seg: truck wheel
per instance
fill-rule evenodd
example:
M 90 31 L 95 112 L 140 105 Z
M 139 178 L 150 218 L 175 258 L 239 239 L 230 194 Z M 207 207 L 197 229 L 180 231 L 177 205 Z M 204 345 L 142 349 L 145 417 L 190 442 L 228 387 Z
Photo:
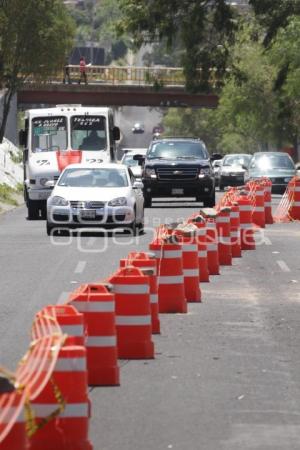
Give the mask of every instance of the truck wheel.
M 203 203 L 204 207 L 208 207 L 210 208 L 214 207 L 216 202 L 215 195 L 215 190 L 210 198 L 204 200 Z
M 28 217 L 29 220 L 35 220 L 39 218 L 39 207 L 38 202 L 33 201 L 29 199 L 27 199 Z
M 148 195 L 145 195 L 144 198 L 144 207 L 148 208 L 148 207 L 150 208 L 152 204 L 152 197 Z

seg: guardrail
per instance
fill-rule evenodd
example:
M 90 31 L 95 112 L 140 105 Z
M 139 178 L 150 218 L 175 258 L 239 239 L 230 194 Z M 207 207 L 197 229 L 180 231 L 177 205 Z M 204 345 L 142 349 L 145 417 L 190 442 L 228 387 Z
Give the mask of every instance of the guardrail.
M 177 67 L 145 67 L 123 66 L 97 66 L 87 65 L 86 68 L 87 79 L 89 84 L 125 85 L 150 86 L 158 87 L 156 88 L 171 86 L 185 86 L 185 78 L 183 68 Z M 42 82 L 44 84 L 52 84 L 63 83 L 70 84 L 78 83 L 80 76 L 80 65 L 68 65 L 65 70 L 51 76 Z M 217 86 L 221 79 L 216 68 L 211 68 L 210 71 L 209 81 L 212 88 Z M 40 83 L 40 81 L 31 76 L 26 83 Z M 197 70 L 201 74 L 202 70 L 201 68 Z M 66 70 L 69 74 L 67 76 Z

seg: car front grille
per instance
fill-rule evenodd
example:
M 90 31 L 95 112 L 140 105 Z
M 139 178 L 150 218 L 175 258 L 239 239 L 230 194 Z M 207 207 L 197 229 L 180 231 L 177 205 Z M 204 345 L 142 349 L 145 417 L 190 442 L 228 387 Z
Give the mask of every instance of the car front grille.
M 159 179 L 168 180 L 187 180 L 196 179 L 198 175 L 199 171 L 199 169 L 195 167 L 196 168 L 180 167 L 176 167 L 172 168 L 168 167 L 169 168 L 158 168 L 156 169 L 157 175 Z
M 81 209 L 85 208 L 88 209 L 99 209 L 104 207 L 105 206 L 105 202 L 97 201 L 70 201 L 71 206 L 72 208 Z

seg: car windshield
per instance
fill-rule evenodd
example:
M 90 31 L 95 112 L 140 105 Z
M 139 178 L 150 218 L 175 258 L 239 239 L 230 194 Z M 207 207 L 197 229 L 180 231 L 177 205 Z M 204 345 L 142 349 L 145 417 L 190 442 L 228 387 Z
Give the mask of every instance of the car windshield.
M 114 187 L 128 187 L 128 181 L 126 171 L 123 169 L 98 168 L 93 169 L 83 168 L 70 168 L 65 170 L 58 182 L 58 186 L 77 187 L 81 187 L 96 188 L 101 187 L 105 188 Z
M 124 156 L 124 157 L 122 161 L 122 163 L 128 166 L 136 166 L 138 165 L 138 161 L 133 159 L 133 155 L 128 155 Z
M 288 155 L 279 155 L 273 154 L 267 155 L 263 155 L 255 156 L 251 163 L 251 168 L 255 168 L 260 170 L 279 169 L 286 169 L 291 170 L 295 169 L 293 161 L 292 161 Z
M 71 145 L 72 149 L 81 150 L 102 150 L 106 149 L 107 145 L 106 126 L 106 118 L 103 116 L 92 116 L 82 115 L 80 116 L 73 116 L 71 119 Z
M 244 166 L 248 167 L 251 157 L 250 155 L 228 155 L 230 156 L 226 156 L 223 161 L 223 166 L 232 166 L 236 165 L 240 166 Z
M 67 147 L 67 124 L 66 117 L 62 116 L 54 116 L 50 117 L 36 117 L 32 119 L 32 152 L 45 152 L 50 151 L 65 150 Z
M 185 159 L 192 158 L 201 158 L 206 159 L 208 156 L 204 147 L 200 142 L 191 142 L 171 141 L 169 142 L 163 142 L 153 143 L 147 154 L 147 159 L 164 158 L 169 158 L 173 159 L 176 158 L 180 159 L 181 158 Z

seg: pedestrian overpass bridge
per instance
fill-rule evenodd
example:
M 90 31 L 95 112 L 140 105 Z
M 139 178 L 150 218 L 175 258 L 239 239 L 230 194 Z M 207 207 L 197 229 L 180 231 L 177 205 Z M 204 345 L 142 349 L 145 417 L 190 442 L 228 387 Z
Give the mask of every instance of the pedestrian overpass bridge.
M 43 81 L 32 78 L 28 79 L 24 85 L 18 92 L 18 106 L 21 108 L 39 104 L 49 105 L 54 104 L 75 104 L 105 106 L 135 106 L 158 107 L 168 106 L 181 107 L 195 107 L 216 108 L 218 104 L 217 88 L 218 84 L 217 70 L 210 69 L 210 78 L 211 94 L 203 93 L 191 94 L 186 91 L 184 75 L 182 68 L 118 66 L 87 66 L 88 85 L 78 83 L 80 76 L 79 66 L 68 66 L 69 77 L 64 79 L 64 73 L 56 74 Z

